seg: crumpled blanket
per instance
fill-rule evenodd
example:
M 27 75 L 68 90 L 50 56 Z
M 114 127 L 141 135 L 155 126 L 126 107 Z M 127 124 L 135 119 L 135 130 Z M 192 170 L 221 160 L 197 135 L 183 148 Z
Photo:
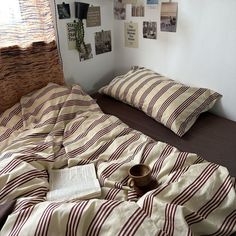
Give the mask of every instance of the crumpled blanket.
M 70 236 L 75 235 L 163 235 L 229 235 L 236 231 L 236 206 L 235 179 L 230 176 L 226 168 L 206 161 L 196 154 L 183 152 L 168 144 L 155 141 L 141 133 L 130 128 L 117 118 L 103 113 L 93 99 L 83 91 L 78 84 L 68 88 L 51 83 L 36 92 L 23 97 L 20 102 L 5 112 L 0 117 L 0 204 L 13 199 L 17 199 L 15 207 L 1 230 L 0 235 L 48 235 L 52 236 L 66 235 Z M 50 169 L 82 165 L 93 162 L 96 166 L 98 178 L 102 189 L 102 196 L 98 199 L 48 202 L 45 198 L 49 188 L 48 173 Z M 133 164 L 146 163 L 152 170 L 152 175 L 160 184 L 154 189 L 138 197 L 135 191 L 127 186 L 128 176 L 128 170 Z

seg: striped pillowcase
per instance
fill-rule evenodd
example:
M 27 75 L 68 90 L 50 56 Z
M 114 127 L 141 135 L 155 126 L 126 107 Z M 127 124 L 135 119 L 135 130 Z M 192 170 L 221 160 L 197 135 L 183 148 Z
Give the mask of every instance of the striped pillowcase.
M 215 103 L 221 96 L 220 94 L 209 89 L 191 87 L 187 86 L 165 77 L 148 69 L 142 68 L 130 70 L 126 75 L 116 77 L 112 82 L 98 91 L 141 110 L 154 119 L 169 128 L 180 137 L 186 133 L 194 123 L 200 114 L 212 108 Z

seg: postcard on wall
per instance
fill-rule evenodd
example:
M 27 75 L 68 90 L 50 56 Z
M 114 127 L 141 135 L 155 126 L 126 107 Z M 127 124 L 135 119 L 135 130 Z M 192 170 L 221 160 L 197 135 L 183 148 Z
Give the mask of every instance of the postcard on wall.
M 92 50 L 91 45 L 92 44 L 86 44 L 84 48 L 82 45 L 81 50 L 80 54 L 79 52 L 80 60 L 81 61 L 83 61 L 93 58 Z
M 114 14 L 114 19 L 119 20 L 125 20 L 126 18 L 126 4 L 123 3 L 122 0 L 115 0 L 114 3 L 114 10 L 113 8 Z
M 57 4 L 57 7 L 59 19 L 66 19 L 70 18 L 70 5 L 68 4 L 63 3 L 61 4 Z
M 136 4 L 137 2 L 137 0 L 122 0 L 123 4 Z
M 159 0 L 147 0 L 146 3 L 147 5 L 145 6 L 149 9 L 157 9 L 158 3 L 159 5 Z
M 144 17 L 145 5 L 144 1 L 143 0 L 139 0 L 135 3 L 137 4 L 132 4 L 132 8 L 130 9 L 132 9 L 131 16 L 134 17 Z
M 147 0 L 147 5 L 152 5 L 160 3 L 159 2 L 159 0 Z
M 67 33 L 68 49 L 71 50 L 76 49 L 76 44 L 75 29 L 75 24 L 77 23 L 72 22 L 71 23 L 67 23 Z
M 174 2 L 168 3 L 163 2 L 161 5 L 161 21 L 160 25 L 161 31 L 174 32 L 176 32 L 177 20 L 178 3 Z
M 156 39 L 157 37 L 157 22 L 145 21 L 143 23 L 143 38 L 152 39 Z
M 139 48 L 138 47 L 138 23 L 128 22 L 130 23 L 126 23 L 124 24 L 125 32 L 124 30 L 125 38 L 125 47 Z
M 112 51 L 111 33 L 111 32 L 109 29 L 109 31 L 105 31 L 97 32 L 95 34 L 95 47 L 96 55 L 109 52 Z
M 87 27 L 92 27 L 101 26 L 101 21 L 100 6 L 92 7 L 94 6 L 90 7 L 89 7 L 87 15 L 86 26 Z

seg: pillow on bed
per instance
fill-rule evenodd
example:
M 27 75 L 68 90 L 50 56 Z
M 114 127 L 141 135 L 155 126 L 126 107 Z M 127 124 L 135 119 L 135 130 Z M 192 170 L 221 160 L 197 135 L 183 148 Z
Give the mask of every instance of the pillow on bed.
M 200 114 L 212 108 L 215 103 L 221 96 L 220 94 L 209 89 L 190 87 L 165 77 L 148 69 L 142 68 L 137 68 L 129 71 L 127 74 L 117 77 L 106 86 L 100 89 L 99 92 L 113 97 L 116 99 L 126 103 L 141 110 L 154 119 L 169 128 L 179 136 L 184 135 L 194 123 Z

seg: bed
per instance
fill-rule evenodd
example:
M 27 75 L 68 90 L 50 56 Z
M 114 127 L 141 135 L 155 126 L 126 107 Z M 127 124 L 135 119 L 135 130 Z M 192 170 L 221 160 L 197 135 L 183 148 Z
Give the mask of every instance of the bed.
M 103 112 L 119 117 L 120 119 L 131 127 L 142 132 L 155 140 L 168 143 L 178 148 L 179 150 L 197 153 L 205 159 L 209 161 L 214 162 L 227 167 L 232 176 L 236 176 L 236 164 L 235 166 L 236 158 L 236 147 L 235 143 L 236 137 L 236 123 L 232 121 L 208 112 L 201 114 L 198 120 L 187 134 L 181 138 L 176 135 L 167 128 L 146 115 L 141 111 L 134 108 L 104 94 L 96 93 L 92 95 L 92 96 L 101 108 Z
M 191 131 L 181 138 L 173 136 L 172 132 L 152 121 L 139 111 L 104 95 L 94 94 L 93 98 L 84 92 L 79 85 L 75 85 L 70 88 L 50 83 L 46 87 L 22 97 L 21 101 L 3 113 L 0 118 L 0 204 L 4 205 L 15 199 L 14 208 L 8 217 L 1 230 L 0 235 L 134 235 L 230 235 L 236 231 L 236 219 L 235 168 L 233 164 L 235 148 L 233 144 L 235 124 L 227 120 L 223 121 L 222 127 L 218 122 L 222 119 L 208 113 L 200 118 Z M 102 189 L 102 194 L 100 198 L 88 200 L 58 201 L 47 202 L 45 197 L 49 187 L 49 178 L 48 173 L 52 168 L 56 169 L 92 163 L 96 165 L 98 178 Z M 152 175 L 158 182 L 159 186 L 141 196 L 137 196 L 136 191 L 128 186 L 128 170 L 133 164 L 144 163 L 150 166 L 152 170 Z M 224 140 L 219 135 L 214 142 L 210 135 L 229 128 L 228 139 Z M 219 140 L 222 146 L 226 145 L 226 150 L 207 148 L 207 146 L 217 148 Z M 200 131 L 207 127 L 208 131 L 208 137 Z M 205 124 L 204 118 L 210 123 Z

